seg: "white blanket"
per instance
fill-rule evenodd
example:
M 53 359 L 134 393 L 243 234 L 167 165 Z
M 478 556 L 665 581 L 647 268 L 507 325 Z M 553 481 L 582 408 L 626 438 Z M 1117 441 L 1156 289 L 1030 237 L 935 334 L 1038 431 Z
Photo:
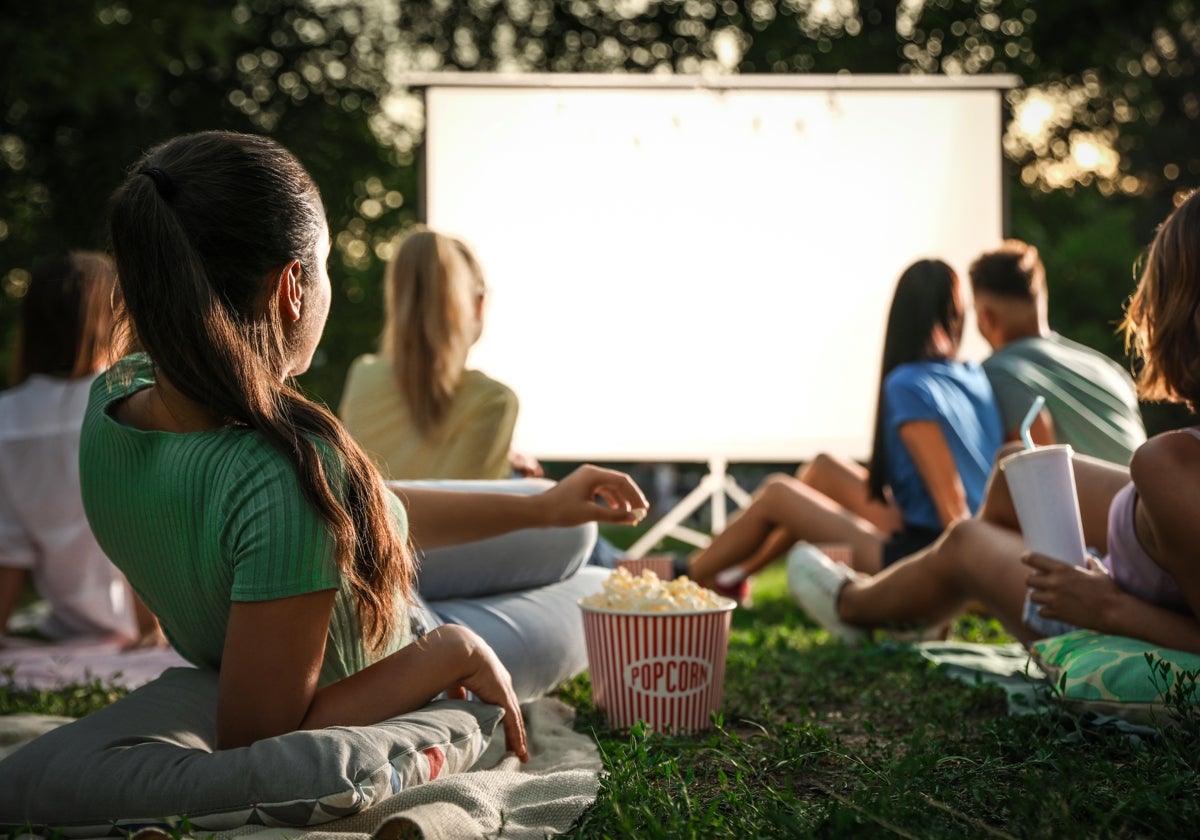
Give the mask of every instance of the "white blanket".
M 119 641 L 108 639 L 82 639 L 52 643 L 17 637 L 0 636 L 0 681 L 18 688 L 55 689 L 74 684 L 89 684 L 97 680 L 106 686 L 120 686 L 132 690 L 157 677 L 168 668 L 189 665 L 177 652 L 169 648 L 122 651 Z

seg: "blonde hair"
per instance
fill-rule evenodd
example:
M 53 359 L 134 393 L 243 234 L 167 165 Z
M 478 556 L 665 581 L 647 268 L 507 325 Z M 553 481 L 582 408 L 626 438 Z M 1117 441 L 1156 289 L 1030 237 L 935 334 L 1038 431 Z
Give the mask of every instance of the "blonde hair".
M 476 338 L 473 312 L 486 288 L 481 267 L 471 250 L 462 240 L 419 226 L 403 237 L 388 263 L 385 287 L 386 321 L 381 342 L 381 354 L 392 360 L 395 383 L 408 405 L 418 429 L 427 434 L 436 429 L 448 410 L 464 373 L 468 351 Z
M 1136 378 L 1139 395 L 1146 400 L 1184 402 L 1193 412 L 1200 403 L 1200 191 L 1193 191 L 1161 224 L 1146 257 L 1138 286 L 1128 303 L 1120 329 L 1124 333 L 1126 349 L 1141 365 Z

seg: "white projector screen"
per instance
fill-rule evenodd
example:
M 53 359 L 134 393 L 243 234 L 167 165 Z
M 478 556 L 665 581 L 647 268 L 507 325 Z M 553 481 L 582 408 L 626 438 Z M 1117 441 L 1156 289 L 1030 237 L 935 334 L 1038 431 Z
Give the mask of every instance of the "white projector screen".
M 922 257 L 944 258 L 964 276 L 971 259 L 1003 238 L 1001 90 L 1009 77 L 976 78 L 968 84 L 900 77 L 773 77 L 769 88 L 735 76 L 714 88 L 711 81 L 604 78 L 564 86 L 563 77 L 520 76 L 491 81 L 473 74 L 419 85 L 425 92 L 424 186 L 425 220 L 434 229 L 461 236 L 477 250 L 491 290 L 484 332 L 468 363 L 511 385 L 522 402 L 514 446 L 545 460 L 656 461 L 803 461 L 823 450 L 863 460 L 869 454 L 886 315 L 895 282 L 906 265 Z M 970 319 L 963 356 L 980 359 L 987 350 Z

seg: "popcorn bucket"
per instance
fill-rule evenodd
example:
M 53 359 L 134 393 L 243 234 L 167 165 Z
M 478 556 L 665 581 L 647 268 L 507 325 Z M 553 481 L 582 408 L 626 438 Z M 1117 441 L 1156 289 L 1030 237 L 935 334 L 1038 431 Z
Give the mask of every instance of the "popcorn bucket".
M 581 605 L 594 704 L 604 712 L 612 729 L 628 729 L 640 720 L 656 731 L 683 734 L 710 728 L 710 715 L 720 709 L 723 693 L 725 664 L 732 613 L 737 603 L 728 600 L 727 605 L 707 610 L 683 612 L 636 612 L 607 610 Z
M 675 578 L 673 559 L 670 555 L 652 555 L 636 559 L 623 558 L 617 561 L 617 567 L 626 569 L 632 576 L 637 577 L 645 570 L 651 570 L 660 580 L 667 581 Z
M 833 561 L 853 568 L 853 549 L 851 544 L 847 543 L 816 543 L 815 547 Z

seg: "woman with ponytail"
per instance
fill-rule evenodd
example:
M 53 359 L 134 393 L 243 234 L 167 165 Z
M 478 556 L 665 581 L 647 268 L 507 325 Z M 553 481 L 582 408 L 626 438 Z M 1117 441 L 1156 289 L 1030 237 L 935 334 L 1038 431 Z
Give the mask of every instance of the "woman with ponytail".
M 400 498 L 327 409 L 303 396 L 291 379 L 309 367 L 328 314 L 332 294 L 326 268 L 331 242 L 318 189 L 294 155 L 269 138 L 220 131 L 177 137 L 148 152 L 111 198 L 108 230 L 127 309 L 129 337 L 141 351 L 118 362 L 94 386 L 84 427 L 80 455 L 85 510 L 100 543 L 156 616 L 177 651 L 199 667 L 219 669 L 218 742 L 223 749 L 298 729 L 371 723 L 417 708 L 439 694 L 473 695 L 502 707 L 509 748 L 525 758 L 525 739 L 511 669 L 524 667 L 518 652 L 503 661 L 485 637 L 462 624 L 437 625 L 413 591 L 414 551 L 495 537 L 517 529 L 636 521 L 647 503 L 636 485 L 623 474 L 586 465 L 537 496 L 452 492 L 406 485 Z M 535 583 L 570 597 L 582 556 Z M 576 628 L 560 623 L 529 627 L 529 635 L 571 646 Z M 581 667 L 577 658 L 559 663 L 564 671 Z M 519 636 L 521 621 L 506 621 Z

